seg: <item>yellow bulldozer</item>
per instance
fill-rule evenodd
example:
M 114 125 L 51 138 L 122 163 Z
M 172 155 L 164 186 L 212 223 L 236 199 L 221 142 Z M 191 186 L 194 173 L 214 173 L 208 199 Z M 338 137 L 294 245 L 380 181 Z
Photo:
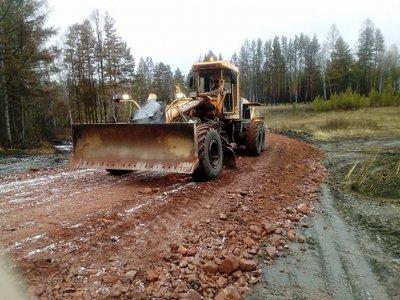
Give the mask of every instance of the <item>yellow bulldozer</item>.
M 262 104 L 251 102 L 239 96 L 240 76 L 238 67 L 226 61 L 195 62 L 192 66 L 193 76 L 190 77 L 189 87 L 193 90 L 188 97 L 178 90 L 176 99 L 166 106 L 153 95 L 141 107 L 136 103 L 138 107 L 125 123 L 76 124 L 72 126 L 73 140 L 73 153 L 68 166 L 75 168 L 91 168 L 104 169 L 115 175 L 135 170 L 190 174 L 197 181 L 206 181 L 218 178 L 224 166 L 234 167 L 236 163 L 235 150 L 239 148 L 248 155 L 257 156 L 266 148 L 264 119 L 257 116 L 256 108 Z M 114 101 L 119 102 L 124 101 L 117 96 Z

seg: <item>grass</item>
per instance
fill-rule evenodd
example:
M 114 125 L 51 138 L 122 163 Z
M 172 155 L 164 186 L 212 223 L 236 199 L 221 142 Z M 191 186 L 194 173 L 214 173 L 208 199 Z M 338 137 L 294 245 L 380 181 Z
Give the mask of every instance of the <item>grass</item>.
M 274 131 L 281 132 L 293 131 L 306 133 L 316 140 L 325 140 L 341 138 L 368 137 L 374 138 L 385 137 L 400 137 L 400 106 L 390 107 L 378 107 L 376 108 L 370 107 L 357 110 L 347 111 L 313 112 L 311 105 L 297 105 L 289 105 L 265 108 L 266 121 L 267 127 Z
M 273 131 L 286 133 L 291 131 L 302 134 L 306 133 L 309 138 L 316 140 L 333 140 L 357 138 L 400 140 L 400 107 L 368 107 L 356 110 L 342 111 L 315 112 L 310 105 L 301 105 L 297 104 L 263 108 L 266 116 L 266 123 L 268 128 Z M 362 194 L 374 197 L 391 198 L 399 198 L 400 194 L 400 154 L 396 147 L 389 149 L 371 149 L 367 147 L 361 151 L 367 154 L 367 161 L 355 161 L 339 176 L 345 180 L 352 190 Z

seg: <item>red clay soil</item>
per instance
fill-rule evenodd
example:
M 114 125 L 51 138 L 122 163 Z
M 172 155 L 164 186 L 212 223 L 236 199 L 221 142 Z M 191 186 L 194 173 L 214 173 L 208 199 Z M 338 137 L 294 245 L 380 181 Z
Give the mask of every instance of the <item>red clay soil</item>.
M 224 169 L 222 175 L 215 181 L 195 184 L 190 176 L 157 174 L 137 172 L 115 177 L 102 170 L 68 170 L 61 167 L 0 176 L 0 244 L 26 278 L 29 294 L 38 299 L 202 299 L 242 299 L 259 279 L 261 264 L 270 264 L 277 256 L 284 255 L 287 239 L 303 241 L 303 237 L 296 236 L 295 229 L 305 215 L 311 215 L 318 196 L 319 184 L 327 176 L 323 163 L 324 155 L 314 147 L 301 141 L 270 133 L 267 137 L 267 149 L 258 157 L 239 156 L 236 169 Z

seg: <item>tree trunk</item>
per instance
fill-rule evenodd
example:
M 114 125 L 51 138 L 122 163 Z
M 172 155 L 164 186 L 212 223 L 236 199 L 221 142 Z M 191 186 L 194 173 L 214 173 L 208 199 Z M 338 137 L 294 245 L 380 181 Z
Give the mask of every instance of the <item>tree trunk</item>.
M 9 101 L 7 89 L 7 84 L 5 76 L 4 63 L 3 58 L 2 60 L 3 55 L 1 55 L 0 60 L 0 74 L 1 78 L 0 82 L 0 86 L 2 90 L 4 106 L 4 120 L 5 126 L 6 142 L 6 146 L 11 148 L 12 144 L 12 140 L 11 127 L 9 111 Z
M 9 99 L 6 90 L 5 86 L 4 89 L 4 118 L 6 133 L 6 137 L 7 147 L 11 147 L 12 145 L 12 140 L 11 127 L 9 111 Z

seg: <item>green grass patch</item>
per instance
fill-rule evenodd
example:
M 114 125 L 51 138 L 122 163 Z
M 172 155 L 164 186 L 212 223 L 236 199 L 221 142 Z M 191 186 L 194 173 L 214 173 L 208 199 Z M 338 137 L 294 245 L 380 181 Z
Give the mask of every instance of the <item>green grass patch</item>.
M 362 162 L 357 161 L 349 170 L 344 178 L 352 190 L 371 197 L 376 197 L 394 199 L 400 199 L 400 154 L 397 152 L 387 151 L 383 153 L 379 150 L 368 159 Z

